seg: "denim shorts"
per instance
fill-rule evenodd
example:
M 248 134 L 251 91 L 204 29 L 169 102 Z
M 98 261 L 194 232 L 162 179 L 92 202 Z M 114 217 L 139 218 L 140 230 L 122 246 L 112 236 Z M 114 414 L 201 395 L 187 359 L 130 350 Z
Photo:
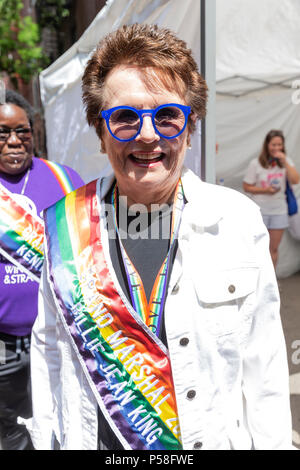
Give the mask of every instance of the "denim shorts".
M 284 229 L 288 227 L 289 225 L 289 221 L 288 216 L 287 214 L 277 215 L 268 215 L 262 214 L 263 220 L 265 224 L 268 229 Z

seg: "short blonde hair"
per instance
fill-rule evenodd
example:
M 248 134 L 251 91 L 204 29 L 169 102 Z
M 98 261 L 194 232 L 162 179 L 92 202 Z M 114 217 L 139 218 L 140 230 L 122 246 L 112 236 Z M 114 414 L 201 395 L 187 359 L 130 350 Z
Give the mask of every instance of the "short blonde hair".
M 101 135 L 101 125 L 100 114 L 105 105 L 104 96 L 105 80 L 111 70 L 120 65 L 138 66 L 145 72 L 145 82 L 148 87 L 155 86 L 159 83 L 169 90 L 176 90 L 185 98 L 187 105 L 191 106 L 192 112 L 198 119 L 202 119 L 206 114 L 207 92 L 207 84 L 199 72 L 191 51 L 183 40 L 179 39 L 173 32 L 165 28 L 160 28 L 156 25 L 138 24 L 124 26 L 109 34 L 100 41 L 96 50 L 88 62 L 82 80 L 83 99 L 88 123 L 94 126 L 99 136 Z M 190 133 L 195 130 L 195 120 L 189 117 L 188 125 Z

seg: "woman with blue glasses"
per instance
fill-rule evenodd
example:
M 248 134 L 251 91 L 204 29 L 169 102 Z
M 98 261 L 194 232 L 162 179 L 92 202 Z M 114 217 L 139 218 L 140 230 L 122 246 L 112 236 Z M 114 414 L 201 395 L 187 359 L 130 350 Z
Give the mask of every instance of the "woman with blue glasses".
M 205 116 L 207 88 L 188 47 L 170 31 L 156 26 L 135 24 L 121 28 L 102 39 L 88 63 L 83 76 L 83 97 L 89 124 L 94 126 L 101 142 L 102 151 L 108 154 L 112 169 L 110 177 L 100 177 L 63 199 L 45 212 L 45 228 L 47 236 L 47 258 L 41 290 L 39 315 L 34 329 L 32 358 L 34 419 L 32 425 L 32 438 L 36 448 L 51 448 L 53 434 L 62 449 L 156 450 L 245 449 L 282 449 L 291 447 L 291 430 L 286 353 L 279 315 L 279 301 L 274 272 L 268 249 L 268 236 L 257 207 L 246 197 L 229 189 L 204 183 L 184 165 L 185 154 L 197 121 Z

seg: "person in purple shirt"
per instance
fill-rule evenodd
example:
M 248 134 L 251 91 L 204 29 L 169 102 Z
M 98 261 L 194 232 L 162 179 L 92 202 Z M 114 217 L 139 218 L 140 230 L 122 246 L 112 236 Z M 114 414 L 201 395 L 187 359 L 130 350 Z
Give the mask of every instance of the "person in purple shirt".
M 32 412 L 31 406 L 29 360 L 30 338 L 32 327 L 37 315 L 38 284 L 21 271 L 4 256 L 0 254 L 0 412 L 0 446 L 5 450 L 25 450 L 33 448 L 30 438 L 25 426 L 17 423 L 17 417 L 29 418 Z M 65 195 L 59 179 L 45 161 L 33 156 L 34 148 L 32 131 L 33 121 L 33 112 L 29 103 L 19 94 L 10 90 L 6 90 L 5 103 L 0 104 L 0 183 L 13 194 L 14 199 L 20 202 L 32 212 L 40 216 L 42 211 L 53 204 Z M 75 190 L 84 184 L 80 176 L 73 170 L 66 166 L 59 166 Z

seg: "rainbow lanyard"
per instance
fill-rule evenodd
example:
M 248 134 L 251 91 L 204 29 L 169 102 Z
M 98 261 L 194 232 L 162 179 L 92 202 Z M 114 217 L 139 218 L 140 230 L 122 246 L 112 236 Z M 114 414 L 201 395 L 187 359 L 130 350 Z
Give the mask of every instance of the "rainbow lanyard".
M 170 246 L 166 257 L 161 266 L 154 283 L 148 304 L 143 283 L 138 272 L 129 257 L 121 241 L 118 228 L 117 219 L 117 184 L 115 184 L 112 194 L 113 219 L 122 255 L 124 267 L 126 273 L 132 304 L 134 309 L 154 334 L 159 335 L 167 288 L 170 257 L 172 249 L 177 237 L 181 220 L 181 217 L 184 206 L 184 194 L 181 180 L 179 180 L 175 191 L 172 215 L 172 221 L 170 239 Z

